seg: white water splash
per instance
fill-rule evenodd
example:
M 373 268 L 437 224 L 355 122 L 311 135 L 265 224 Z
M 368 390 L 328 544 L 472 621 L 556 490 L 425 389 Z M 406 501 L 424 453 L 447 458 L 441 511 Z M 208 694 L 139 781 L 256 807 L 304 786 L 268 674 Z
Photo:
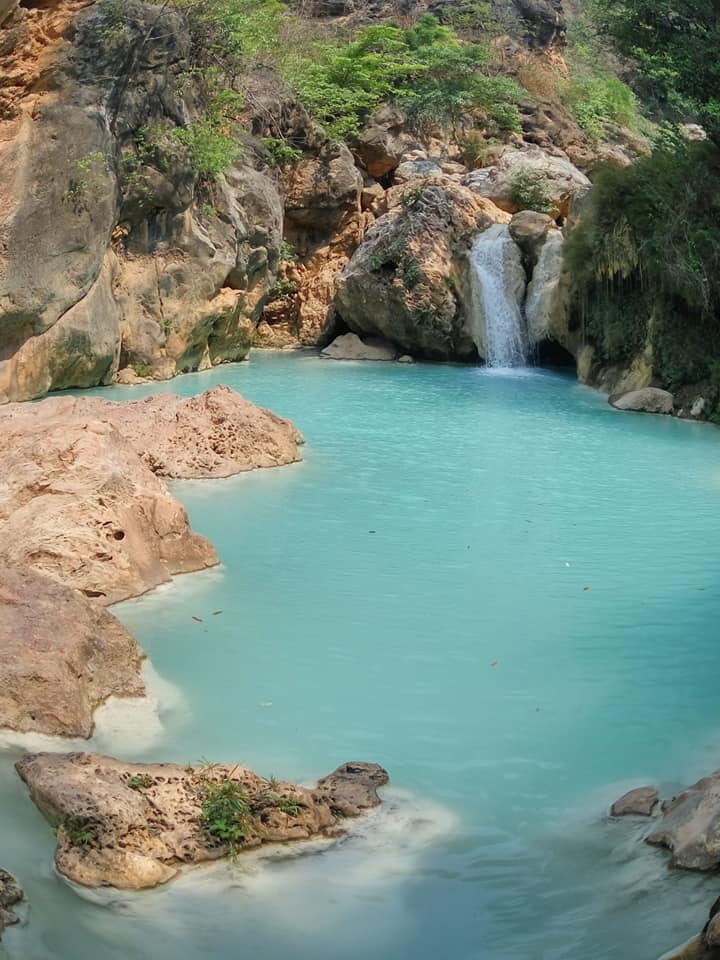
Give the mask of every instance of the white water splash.
M 519 249 L 513 240 L 506 225 L 496 223 L 478 237 L 470 253 L 473 316 L 471 324 L 476 345 L 489 367 L 516 367 L 525 365 L 528 355 L 528 343 L 522 309 L 526 280 Z

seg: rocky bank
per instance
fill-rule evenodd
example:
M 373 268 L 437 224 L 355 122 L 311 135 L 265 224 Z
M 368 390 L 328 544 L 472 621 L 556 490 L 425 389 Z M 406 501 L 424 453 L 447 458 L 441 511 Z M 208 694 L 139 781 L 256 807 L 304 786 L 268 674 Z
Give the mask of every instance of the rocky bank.
M 40 811 L 57 827 L 58 845 L 55 860 L 58 870 L 69 879 L 88 887 L 110 886 L 125 889 L 146 889 L 175 878 L 183 866 L 215 860 L 266 844 L 340 836 L 344 819 L 356 817 L 381 803 L 376 790 L 388 782 L 387 772 L 376 764 L 348 762 L 310 788 L 264 779 L 244 767 L 212 764 L 201 767 L 183 767 L 172 764 L 128 764 L 105 756 L 82 754 L 26 754 L 16 765 Z M 229 797 L 238 831 L 230 843 L 221 824 Z
M 15 912 L 17 905 L 21 903 L 24 898 L 23 891 L 13 876 L 3 869 L 0 869 L 0 939 L 6 926 L 14 924 L 18 922 L 19 918 Z
M 189 400 L 166 394 L 126 405 L 95 398 L 50 398 L 35 404 L 10 404 L 0 409 L 3 440 L 0 491 L 0 641 L 0 727 L 68 736 L 90 736 L 93 710 L 110 696 L 137 696 L 145 692 L 138 671 L 143 655 L 128 632 L 102 606 L 144 593 L 178 574 L 204 569 L 219 562 L 213 545 L 190 528 L 186 511 L 162 478 L 226 477 L 249 469 L 292 463 L 300 459 L 301 435 L 290 422 L 253 405 L 227 387 L 218 387 Z

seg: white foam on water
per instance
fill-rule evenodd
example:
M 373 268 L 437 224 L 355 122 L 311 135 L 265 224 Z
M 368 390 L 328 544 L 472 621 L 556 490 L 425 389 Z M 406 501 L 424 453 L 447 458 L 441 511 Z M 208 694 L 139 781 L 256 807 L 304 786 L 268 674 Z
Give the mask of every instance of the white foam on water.
M 180 690 L 158 674 L 147 658 L 142 667 L 142 677 L 146 687 L 147 696 L 138 698 L 122 698 L 112 697 L 95 712 L 95 731 L 89 743 L 100 752 L 121 756 L 129 752 L 143 752 L 161 741 L 165 733 L 167 715 L 172 714 L 174 727 L 188 716 L 188 706 Z

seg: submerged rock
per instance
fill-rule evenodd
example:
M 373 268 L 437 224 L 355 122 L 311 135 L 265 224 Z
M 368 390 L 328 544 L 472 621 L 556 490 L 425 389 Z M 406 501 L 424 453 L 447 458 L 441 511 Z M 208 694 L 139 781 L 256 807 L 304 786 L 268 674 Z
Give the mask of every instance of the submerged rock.
M 370 337 L 363 341 L 354 332 L 340 335 L 321 351 L 321 356 L 331 359 L 344 360 L 392 361 L 396 359 L 398 352 L 394 345 L 388 341 L 381 338 Z
M 652 786 L 644 786 L 629 791 L 612 804 L 609 815 L 613 817 L 634 816 L 651 816 L 659 803 L 659 790 Z
M 19 918 L 15 913 L 13 908 L 24 899 L 23 891 L 13 876 L 3 869 L 0 869 L 0 938 L 5 927 L 18 922 Z
M 653 387 L 646 387 L 621 394 L 615 394 L 610 396 L 608 401 L 610 405 L 619 410 L 663 414 L 672 414 L 674 407 L 674 396 L 668 391 Z
M 182 866 L 226 857 L 264 844 L 337 836 L 342 832 L 340 819 L 357 816 L 380 803 L 376 789 L 388 782 L 388 773 L 376 763 L 346 763 L 311 789 L 284 782 L 269 781 L 243 767 L 210 764 L 200 767 L 165 764 L 130 764 L 92 753 L 57 754 L 27 754 L 15 765 L 41 812 L 58 826 L 55 863 L 65 877 L 88 887 L 111 886 L 124 889 L 145 889 L 168 881 L 178 874 Z M 231 800 L 231 811 L 228 815 L 223 798 Z M 228 822 L 233 829 L 228 837 Z
M 139 673 L 144 654 L 132 636 L 117 619 L 79 592 L 28 569 L 21 571 L 6 568 L 0 571 L 0 728 L 26 733 L 35 732 L 54 736 L 87 737 L 92 734 L 94 710 L 111 696 L 134 697 L 144 695 L 145 689 Z
M 661 820 L 645 839 L 647 843 L 668 848 L 671 852 L 671 865 L 687 869 L 705 871 L 717 869 L 720 865 L 720 770 L 702 779 L 684 791 L 664 806 Z

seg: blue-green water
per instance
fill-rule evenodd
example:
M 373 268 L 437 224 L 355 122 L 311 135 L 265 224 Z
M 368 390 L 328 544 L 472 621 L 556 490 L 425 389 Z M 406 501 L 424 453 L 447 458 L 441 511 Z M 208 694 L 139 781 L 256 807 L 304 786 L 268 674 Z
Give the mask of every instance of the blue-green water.
M 272 355 L 159 386 L 105 390 L 106 397 L 130 399 L 161 389 L 190 395 L 222 381 L 294 420 L 307 437 L 303 464 L 219 481 L 176 484 L 196 528 L 213 538 L 223 565 L 117 608 L 177 695 L 163 712 L 160 732 L 142 720 L 131 733 L 104 733 L 98 746 L 131 758 L 242 761 L 262 772 L 311 781 L 347 759 L 379 760 L 393 775 L 386 807 L 343 843 L 292 857 L 196 870 L 169 887 L 146 894 L 82 898 L 51 871 L 53 838 L 13 776 L 6 750 L 0 770 L 0 862 L 23 880 L 31 902 L 28 926 L 7 932 L 0 955 L 17 960 L 112 960 L 216 957 L 309 960 L 651 960 L 698 929 L 720 882 L 667 870 L 665 855 L 638 842 L 637 825 L 604 820 L 608 803 L 631 785 L 661 780 L 668 789 L 720 766 L 720 714 L 716 687 L 720 658 L 720 433 L 709 427 L 612 411 L 602 397 L 559 375 L 535 371 L 504 377 L 473 368 L 334 363 L 306 355 Z

